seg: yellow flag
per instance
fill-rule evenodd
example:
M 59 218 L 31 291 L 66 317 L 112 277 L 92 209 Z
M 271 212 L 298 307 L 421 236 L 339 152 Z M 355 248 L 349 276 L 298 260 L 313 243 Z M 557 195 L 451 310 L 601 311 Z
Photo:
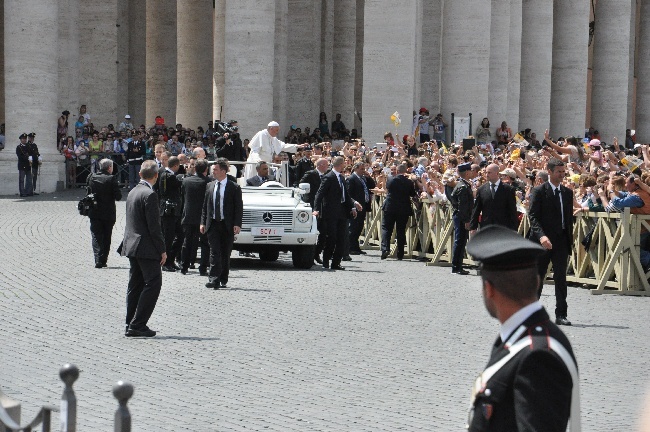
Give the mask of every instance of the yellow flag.
M 518 148 L 514 150 L 513 150 L 510 156 L 510 160 L 513 161 L 520 158 L 520 149 Z
M 395 126 L 399 126 L 401 123 L 400 114 L 396 111 L 390 116 L 390 120 L 394 123 Z
M 513 138 L 514 141 L 518 143 L 521 143 L 524 139 L 524 137 L 519 133 L 517 133 Z

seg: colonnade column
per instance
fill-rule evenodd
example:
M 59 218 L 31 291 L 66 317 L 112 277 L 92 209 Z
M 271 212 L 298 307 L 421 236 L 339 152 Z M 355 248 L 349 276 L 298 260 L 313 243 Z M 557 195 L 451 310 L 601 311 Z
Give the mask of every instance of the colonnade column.
M 146 0 L 146 125 L 153 125 L 156 116 L 162 116 L 168 126 L 176 124 L 177 83 L 177 2 L 173 0 Z
M 320 82 L 321 70 L 321 0 L 289 0 L 288 4 L 289 16 L 293 22 L 302 24 L 291 26 L 288 32 L 288 51 L 293 67 L 287 69 L 287 113 L 288 121 L 302 128 L 309 126 L 312 130 L 318 121 L 321 102 Z
M 442 45 L 441 100 L 441 112 L 449 122 L 451 113 L 465 117 L 469 113 L 473 113 L 475 127 L 477 119 L 481 118 L 487 114 L 488 106 L 488 97 L 490 42 L 491 0 L 456 0 L 445 1 L 443 15 L 444 24 Z
M 518 129 L 530 128 L 539 136 L 543 136 L 544 130 L 550 126 L 550 112 L 552 57 L 553 23 L 553 2 L 548 0 L 522 0 L 522 22 L 526 24 L 526 29 L 522 33 L 520 91 L 520 111 Z
M 213 73 L 212 68 L 214 55 L 213 46 L 213 37 L 212 8 L 210 3 L 203 0 L 182 0 L 177 7 L 177 62 L 178 66 L 177 75 L 177 98 L 176 121 L 186 127 L 196 128 L 198 124 L 205 125 L 212 116 L 212 94 L 209 90 L 212 86 Z
M 506 120 L 508 108 L 509 62 L 510 50 L 510 0 L 491 0 L 491 21 L 489 71 L 488 100 L 488 106 L 487 115 L 494 125 L 501 121 Z M 473 124 L 478 125 L 482 119 L 479 112 Z
M 355 110 L 361 111 L 362 107 L 363 89 L 363 74 L 364 26 L 365 0 L 356 0 L 356 31 L 355 64 L 354 104 Z M 361 135 L 362 133 L 362 121 L 361 123 L 362 114 L 360 115 L 355 115 L 354 122 L 354 128 L 356 128 Z
M 256 0 L 226 0 L 225 49 L 225 77 L 224 118 L 240 120 L 242 139 L 251 138 L 253 134 L 265 127 L 272 120 L 273 110 L 274 46 L 276 7 L 273 1 L 260 2 Z M 286 132 L 286 125 L 280 125 L 284 128 L 281 133 Z
M 274 68 L 273 90 L 274 94 L 273 99 L 273 117 L 280 125 L 284 125 L 284 132 L 288 132 L 287 107 L 287 64 L 288 54 L 287 50 L 288 46 L 288 0 L 275 0 L 275 24 L 274 57 L 275 61 Z
M 226 8 L 226 0 L 215 0 L 213 35 L 214 39 L 213 44 L 213 53 L 214 57 L 213 66 L 213 110 L 212 119 L 219 119 L 224 102 L 225 80 L 225 30 Z
M 4 40 L 5 52 L 13 54 L 5 56 L 6 150 L 0 152 L 0 194 L 5 195 L 14 194 L 18 192 L 15 148 L 19 142 L 18 136 L 24 132 L 35 132 L 43 162 L 36 190 L 43 192 L 52 192 L 56 190 L 58 182 L 63 180 L 64 166 L 56 145 L 56 122 L 60 114 L 58 103 L 58 56 L 52 54 L 60 51 L 58 29 L 59 4 L 57 0 L 41 0 L 36 8 L 32 3 L 19 0 L 4 0 Z
M 319 112 L 322 111 L 329 113 L 333 111 L 333 83 L 334 71 L 333 58 L 335 30 L 335 11 L 334 0 L 320 0 L 321 4 L 321 18 L 320 22 L 321 26 L 320 69 L 320 101 Z M 312 131 L 317 127 L 318 123 L 319 113 L 305 124 Z M 347 125 L 350 123 L 343 121 Z
M 356 1 L 344 0 L 336 0 L 334 7 L 334 34 L 333 67 L 332 107 L 331 112 L 327 111 L 328 121 L 334 120 L 335 113 L 339 112 L 342 116 L 342 120 L 348 129 L 352 129 L 354 125 L 354 92 L 356 68 L 355 67 L 356 33 Z
M 622 143 L 627 125 L 628 99 L 633 96 L 629 93 L 630 38 L 634 36 L 631 32 L 630 19 L 632 12 L 632 4 L 637 0 L 612 0 L 608 1 L 599 1 L 595 10 L 595 25 L 592 76 L 592 103 L 591 126 L 598 130 L 603 140 L 611 143 L 614 136 L 619 138 Z
M 440 49 L 442 33 L 442 0 L 425 0 L 422 5 L 423 9 L 422 16 L 422 41 L 420 53 L 421 63 L 420 61 L 421 73 L 420 98 L 421 105 L 429 110 L 431 114 L 435 116 L 440 110 L 440 78 L 441 54 Z
M 146 30 L 147 26 L 146 17 L 146 2 L 140 1 L 130 1 L 128 5 L 129 48 L 128 55 L 128 112 L 131 116 L 133 125 L 137 127 L 142 124 L 148 126 L 152 125 L 146 117 L 146 47 Z
M 568 135 L 583 136 L 586 118 L 588 51 L 588 26 L 590 5 L 589 0 L 556 0 L 555 5 L 553 19 L 554 32 L 553 37 L 551 88 L 551 112 L 550 133 L 555 137 Z
M 397 0 L 392 2 L 391 7 L 386 7 L 385 1 L 365 0 L 364 22 L 363 81 L 362 111 L 363 115 L 363 135 L 368 143 L 382 142 L 384 132 L 391 130 L 402 135 L 411 133 L 412 114 L 415 104 L 413 93 L 416 78 L 415 59 L 420 53 L 416 49 L 416 27 L 419 20 L 417 16 L 418 8 L 416 0 Z M 392 126 L 390 116 L 395 110 L 401 114 L 402 124 L 398 127 Z M 390 23 L 386 25 L 378 25 L 378 23 Z
M 637 142 L 644 143 L 650 142 L 650 40 L 650 0 L 641 0 L 640 19 L 641 24 L 640 29 L 638 56 L 637 86 L 636 91 L 637 96 L 636 101 L 636 136 Z
M 508 69 L 508 85 L 507 108 L 507 114 L 505 120 L 513 130 L 519 130 L 519 111 L 521 78 L 521 58 L 522 52 L 521 48 L 522 26 L 522 0 L 510 0 L 510 7 L 509 46 Z M 498 127 L 500 123 L 499 119 L 492 119 L 491 127 Z
M 75 136 L 74 131 L 74 124 L 77 120 L 74 115 L 78 113 L 79 104 L 79 75 L 80 71 L 79 64 L 79 0 L 59 0 L 59 10 L 58 14 L 59 20 L 58 32 L 59 36 L 59 48 L 58 72 L 59 76 L 58 83 L 59 87 L 58 94 L 58 108 L 59 116 L 62 111 L 66 110 L 70 111 L 68 135 Z

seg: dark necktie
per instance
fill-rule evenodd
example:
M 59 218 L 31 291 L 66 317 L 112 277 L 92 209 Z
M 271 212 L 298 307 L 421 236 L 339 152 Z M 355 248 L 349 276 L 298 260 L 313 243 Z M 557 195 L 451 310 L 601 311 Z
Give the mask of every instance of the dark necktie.
M 560 189 L 558 186 L 555 190 L 555 195 L 557 200 L 558 199 L 559 201 L 561 214 L 562 220 L 562 228 L 563 230 L 565 225 L 564 222 L 564 218 L 562 202 L 561 196 Z
M 496 187 L 495 183 L 491 183 L 491 193 L 493 199 L 495 195 L 495 191 Z
M 344 203 L 345 201 L 345 192 L 343 183 L 342 181 L 340 173 L 339 175 L 337 175 L 338 180 L 341 190 L 341 203 Z
M 357 176 L 361 182 L 364 190 L 365 201 L 366 203 L 369 202 L 369 192 L 365 181 L 361 176 L 357 175 Z
M 220 189 L 220 183 L 218 180 L 215 185 L 216 191 L 215 195 L 214 212 L 214 218 L 217 220 L 221 220 L 221 215 L 220 202 L 221 198 Z

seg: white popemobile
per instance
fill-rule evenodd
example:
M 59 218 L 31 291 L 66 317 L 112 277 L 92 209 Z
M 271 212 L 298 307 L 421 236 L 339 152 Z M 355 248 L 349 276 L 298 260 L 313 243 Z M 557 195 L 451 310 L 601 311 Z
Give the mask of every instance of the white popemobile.
M 268 164 L 277 169 L 279 181 L 269 181 L 258 187 L 245 186 L 245 182 L 241 178 L 237 180 L 242 185 L 243 209 L 243 221 L 240 233 L 235 236 L 233 249 L 242 252 L 258 253 L 261 261 L 274 261 L 278 259 L 280 252 L 291 252 L 294 268 L 308 269 L 312 267 L 318 235 L 316 220 L 313 216 L 311 207 L 308 203 L 303 201 L 302 196 L 311 192 L 308 183 L 300 184 L 298 188 L 287 187 L 288 165 L 284 161 L 282 165 Z

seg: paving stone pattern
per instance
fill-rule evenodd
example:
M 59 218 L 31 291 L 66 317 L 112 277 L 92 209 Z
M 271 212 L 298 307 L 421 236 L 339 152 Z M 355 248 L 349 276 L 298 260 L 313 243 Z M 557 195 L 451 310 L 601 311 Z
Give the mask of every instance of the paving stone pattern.
M 154 339 L 132 339 L 123 337 L 128 260 L 111 253 L 107 269 L 94 269 L 88 219 L 78 215 L 76 207 L 79 191 L 37 196 L 28 200 L 10 197 L 0 198 L 0 311 L 2 327 L 0 334 L 0 385 L 4 392 L 23 402 L 23 418 L 32 418 L 40 404 L 57 404 L 63 388 L 57 374 L 62 363 L 73 362 L 82 370 L 75 387 L 78 400 L 78 431 L 111 431 L 116 403 L 110 387 L 120 378 L 136 386 L 130 404 L 134 431 L 376 431 L 463 430 L 472 382 L 486 361 L 499 326 L 484 310 L 477 276 L 452 276 L 448 268 L 429 267 L 414 261 L 379 260 L 376 250 L 347 264 L 348 271 L 294 270 L 287 254 L 274 264 L 234 255 L 229 289 L 214 291 L 204 287 L 205 279 L 195 270 L 188 275 L 164 273 L 162 294 L 149 325 L 160 333 Z M 592 295 L 585 289 L 569 288 L 569 317 L 575 325 L 565 330 L 577 354 L 580 367 L 583 429 L 590 431 L 633 430 L 648 383 L 650 298 Z M 118 219 L 113 236 L 113 250 L 119 243 L 124 230 L 124 201 L 118 203 Z M 553 312 L 553 286 L 546 286 L 542 301 Z

